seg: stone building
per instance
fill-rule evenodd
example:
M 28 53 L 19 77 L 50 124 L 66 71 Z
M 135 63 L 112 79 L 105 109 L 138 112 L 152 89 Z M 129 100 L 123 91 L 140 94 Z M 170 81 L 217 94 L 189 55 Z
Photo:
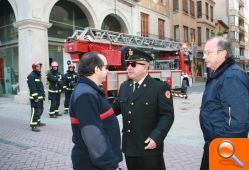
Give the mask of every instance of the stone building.
M 33 61 L 38 60 L 43 63 L 43 76 L 49 68 L 49 65 L 53 59 L 59 62 L 59 71 L 63 72 L 64 68 L 63 63 L 63 41 L 69 36 L 71 36 L 76 29 L 82 29 L 85 27 L 90 27 L 132 34 L 164 39 L 170 37 L 168 0 L 103 0 L 37 0 L 33 1 L 27 0 L 0 0 L 0 95 L 15 95 L 15 100 L 20 103 L 24 99 L 28 99 L 28 89 L 26 81 L 26 77 L 31 71 L 31 65 Z M 44 77 L 44 83 L 46 82 Z

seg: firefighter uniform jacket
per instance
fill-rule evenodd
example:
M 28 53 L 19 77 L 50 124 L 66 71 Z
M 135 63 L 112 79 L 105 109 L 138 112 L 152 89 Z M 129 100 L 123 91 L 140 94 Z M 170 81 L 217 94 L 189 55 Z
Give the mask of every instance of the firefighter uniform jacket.
M 62 88 L 62 77 L 63 79 L 61 72 L 60 74 L 57 70 L 55 71 L 56 70 L 51 70 L 47 75 L 47 79 L 49 82 L 49 87 L 48 92 L 51 93 L 60 93 Z
M 27 80 L 28 85 L 30 92 L 30 100 L 32 101 L 43 100 L 45 96 L 44 88 L 43 84 L 41 80 L 41 73 L 39 71 L 35 71 L 35 70 L 33 71 L 28 75 Z
M 123 127 L 122 150 L 126 156 L 145 156 L 158 155 L 163 154 L 163 142 L 166 136 L 172 125 L 174 118 L 174 113 L 172 96 L 170 92 L 170 88 L 168 84 L 161 81 L 152 78 L 148 75 L 144 80 L 137 90 L 133 94 L 133 81 L 129 80 L 125 82 L 121 85 L 118 97 L 113 104 L 114 109 L 116 114 L 122 113 L 123 119 Z M 157 148 L 152 150 L 146 150 L 143 148 L 147 145 L 143 142 L 149 137 L 151 138 L 157 143 Z
M 64 89 L 69 92 L 72 92 L 73 91 L 77 81 L 77 74 L 73 71 L 69 71 L 68 69 L 67 73 L 65 73 L 63 80 L 64 80 L 63 89 Z
M 74 144 L 72 151 L 72 156 L 73 168 L 79 170 L 83 169 L 90 170 L 95 170 L 99 169 L 104 170 L 114 170 L 118 167 L 118 162 L 122 161 L 122 153 L 120 148 L 121 142 L 120 131 L 118 121 L 114 112 L 106 98 L 104 92 L 94 82 L 89 79 L 85 77 L 80 77 L 71 97 L 69 110 L 72 127 L 73 135 L 72 139 Z

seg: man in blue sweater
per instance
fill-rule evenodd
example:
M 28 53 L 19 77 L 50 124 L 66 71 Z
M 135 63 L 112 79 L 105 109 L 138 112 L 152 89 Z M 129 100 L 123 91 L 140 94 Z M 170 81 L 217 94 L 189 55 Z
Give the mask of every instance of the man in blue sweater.
M 108 71 L 107 59 L 102 54 L 96 53 L 86 53 L 81 58 L 78 70 L 78 83 L 71 97 L 69 109 L 70 116 L 73 134 L 73 139 L 74 146 L 72 150 L 72 156 L 73 168 L 76 170 L 116 170 L 119 162 L 122 161 L 122 155 L 120 147 L 121 141 L 119 124 L 114 112 L 105 96 L 105 94 L 99 86 L 104 82 Z
M 204 150 L 201 167 L 201 170 L 209 170 L 209 145 L 212 140 L 216 138 L 247 138 L 249 129 L 249 79 L 245 72 L 237 65 L 232 57 L 232 51 L 230 42 L 222 37 L 215 37 L 207 41 L 204 51 L 204 59 L 207 67 L 211 69 L 211 71 L 208 75 L 205 90 L 203 95 L 201 108 L 200 113 L 200 123 L 204 138 L 205 141 Z

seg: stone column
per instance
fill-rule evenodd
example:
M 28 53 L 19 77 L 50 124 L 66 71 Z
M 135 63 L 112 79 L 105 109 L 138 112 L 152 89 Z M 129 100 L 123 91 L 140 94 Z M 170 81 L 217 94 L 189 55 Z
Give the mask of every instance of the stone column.
M 45 86 L 45 71 L 48 70 L 49 64 L 48 41 L 48 36 L 47 29 L 52 25 L 47 22 L 39 21 L 32 19 L 28 19 L 26 20 L 19 21 L 15 23 L 14 22 L 14 26 L 18 28 L 18 38 L 19 66 L 19 85 L 20 91 L 15 97 L 15 102 L 20 103 L 28 103 L 29 101 L 29 91 L 26 80 L 28 75 L 29 75 L 32 70 L 32 62 L 37 60 L 43 62 L 42 71 L 43 82 Z

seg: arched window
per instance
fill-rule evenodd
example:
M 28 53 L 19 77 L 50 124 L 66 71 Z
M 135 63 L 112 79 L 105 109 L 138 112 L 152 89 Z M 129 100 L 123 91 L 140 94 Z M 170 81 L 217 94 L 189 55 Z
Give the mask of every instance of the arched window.
M 55 38 L 64 39 L 68 37 L 69 36 L 71 36 L 76 29 L 82 29 L 85 27 L 89 26 L 89 24 L 86 16 L 82 10 L 75 4 L 71 2 L 69 2 L 65 0 L 61 0 L 56 3 L 51 12 L 49 22 L 52 23 L 52 27 L 48 29 L 48 36 L 51 37 Z
M 52 27 L 48 29 L 49 49 L 49 61 L 51 62 L 54 60 L 58 61 L 59 65 L 59 71 L 63 73 L 63 66 L 65 62 L 64 60 L 63 62 L 63 41 L 68 37 L 72 35 L 74 31 L 78 29 L 82 29 L 89 26 L 89 23 L 86 16 L 82 10 L 75 4 L 66 0 L 59 0 L 52 9 L 50 16 L 49 22 L 52 23 Z
M 124 32 L 124 30 L 123 30 L 121 25 L 119 21 L 116 17 L 112 15 L 108 15 L 104 20 L 102 24 L 101 29 L 113 31 L 118 32 Z
M 0 94 L 16 94 L 17 92 L 18 77 L 19 73 L 18 58 L 18 33 L 17 29 L 13 26 L 13 23 L 17 21 L 16 20 L 14 12 L 10 4 L 7 0 L 0 0 Z

